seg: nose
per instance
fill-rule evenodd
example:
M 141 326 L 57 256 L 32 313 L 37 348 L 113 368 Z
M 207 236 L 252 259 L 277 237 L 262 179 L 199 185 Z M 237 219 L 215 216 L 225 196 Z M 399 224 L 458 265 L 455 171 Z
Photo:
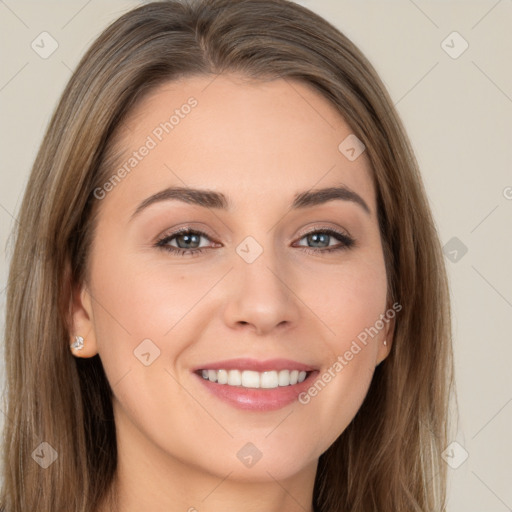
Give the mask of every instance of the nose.
M 250 330 L 257 335 L 265 335 L 276 329 L 284 329 L 296 326 L 300 313 L 300 301 L 298 297 L 298 286 L 294 274 L 285 261 L 279 261 L 274 252 L 269 250 L 265 250 L 254 262 L 249 263 L 241 259 L 235 262 L 235 267 L 230 274 L 230 286 L 228 292 L 227 303 L 224 312 L 225 322 L 230 328 L 238 330 Z

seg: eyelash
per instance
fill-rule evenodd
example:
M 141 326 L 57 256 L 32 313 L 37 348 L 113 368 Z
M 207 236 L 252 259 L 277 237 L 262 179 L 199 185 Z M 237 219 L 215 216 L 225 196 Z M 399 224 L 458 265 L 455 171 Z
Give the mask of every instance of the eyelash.
M 309 254 L 330 253 L 349 249 L 355 245 L 355 240 L 346 234 L 330 228 L 320 229 L 310 231 L 304 234 L 300 239 L 301 240 L 311 234 L 323 234 L 332 236 L 342 243 L 340 245 L 330 248 L 317 249 L 309 247 L 301 246 L 299 247 Z M 209 236 L 204 232 L 187 228 L 183 228 L 173 233 L 160 238 L 155 244 L 156 247 L 181 256 L 189 255 L 193 256 L 202 253 L 205 248 L 185 249 L 167 245 L 171 240 L 180 235 L 199 235 L 209 239 Z

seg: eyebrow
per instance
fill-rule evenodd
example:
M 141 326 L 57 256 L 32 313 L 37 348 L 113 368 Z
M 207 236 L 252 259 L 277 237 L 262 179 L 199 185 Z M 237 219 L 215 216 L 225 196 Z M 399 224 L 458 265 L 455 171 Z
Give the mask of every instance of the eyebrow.
M 231 209 L 232 204 L 227 197 L 223 193 L 205 189 L 198 189 L 186 187 L 170 187 L 158 192 L 144 200 L 136 209 L 133 213 L 130 220 L 137 216 L 142 211 L 151 205 L 163 201 L 176 200 L 190 204 L 208 208 L 227 210 Z M 372 211 L 362 197 L 344 185 L 340 186 L 330 187 L 306 191 L 295 194 L 291 207 L 294 210 L 320 205 L 335 200 L 341 200 L 351 202 L 358 205 L 370 216 Z

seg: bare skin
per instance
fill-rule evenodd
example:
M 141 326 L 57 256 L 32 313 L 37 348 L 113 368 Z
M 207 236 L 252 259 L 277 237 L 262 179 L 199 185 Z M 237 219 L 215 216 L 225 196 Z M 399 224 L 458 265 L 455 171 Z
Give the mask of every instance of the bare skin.
M 392 342 L 392 322 L 387 323 L 306 405 L 297 401 L 273 411 L 241 410 L 211 394 L 192 369 L 203 363 L 242 357 L 260 360 L 286 358 L 313 366 L 321 377 L 351 347 L 354 340 L 386 312 L 386 273 L 376 211 L 376 199 L 366 153 L 350 162 L 337 147 L 352 131 L 332 105 L 305 85 L 289 81 L 252 82 L 230 74 L 216 77 L 191 77 L 164 85 L 142 101 L 127 119 L 118 145 L 125 150 L 120 166 L 152 136 L 157 145 L 101 200 L 97 228 L 90 252 L 88 280 L 75 294 L 73 314 L 74 333 L 85 337 L 85 347 L 76 356 L 89 357 L 99 353 L 113 391 L 119 459 L 116 481 L 120 512 L 147 510 L 158 512 L 277 511 L 297 512 L 312 511 L 313 486 L 319 457 L 349 425 L 364 400 L 376 366 L 388 355 Z M 224 193 L 230 203 L 230 209 L 208 208 L 174 199 L 154 202 L 133 215 L 138 206 L 150 196 L 171 186 L 184 186 Z M 356 201 L 337 199 L 304 208 L 289 209 L 296 193 L 341 185 L 356 193 L 368 205 L 369 213 Z M 182 234 L 166 240 L 165 245 L 189 252 L 200 246 L 202 253 L 180 255 L 155 244 L 182 227 L 205 232 L 187 249 Z M 158 141 L 154 129 L 193 96 L 198 104 Z M 326 253 L 325 248 L 342 247 L 344 242 L 330 234 L 317 241 L 307 234 L 331 228 L 354 240 L 353 245 Z M 236 455 L 249 442 L 261 453 L 261 459 L 250 468 Z M 236 249 L 249 236 L 258 244 L 245 246 L 250 253 L 261 247 L 262 253 L 249 264 Z M 134 355 L 143 340 L 151 340 L 144 353 L 153 361 L 147 367 Z

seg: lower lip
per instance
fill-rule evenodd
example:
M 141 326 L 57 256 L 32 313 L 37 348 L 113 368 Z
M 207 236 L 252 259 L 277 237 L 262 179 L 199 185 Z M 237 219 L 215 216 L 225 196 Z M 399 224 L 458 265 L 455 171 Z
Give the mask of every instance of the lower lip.
M 308 388 L 315 377 L 320 372 L 316 371 L 312 371 L 303 382 L 292 385 L 268 389 L 256 388 L 248 388 L 240 386 L 232 386 L 225 384 L 218 384 L 205 379 L 198 374 L 194 374 L 203 384 L 209 391 L 220 399 L 239 409 L 258 411 L 270 411 L 280 409 L 296 401 L 299 395 Z

